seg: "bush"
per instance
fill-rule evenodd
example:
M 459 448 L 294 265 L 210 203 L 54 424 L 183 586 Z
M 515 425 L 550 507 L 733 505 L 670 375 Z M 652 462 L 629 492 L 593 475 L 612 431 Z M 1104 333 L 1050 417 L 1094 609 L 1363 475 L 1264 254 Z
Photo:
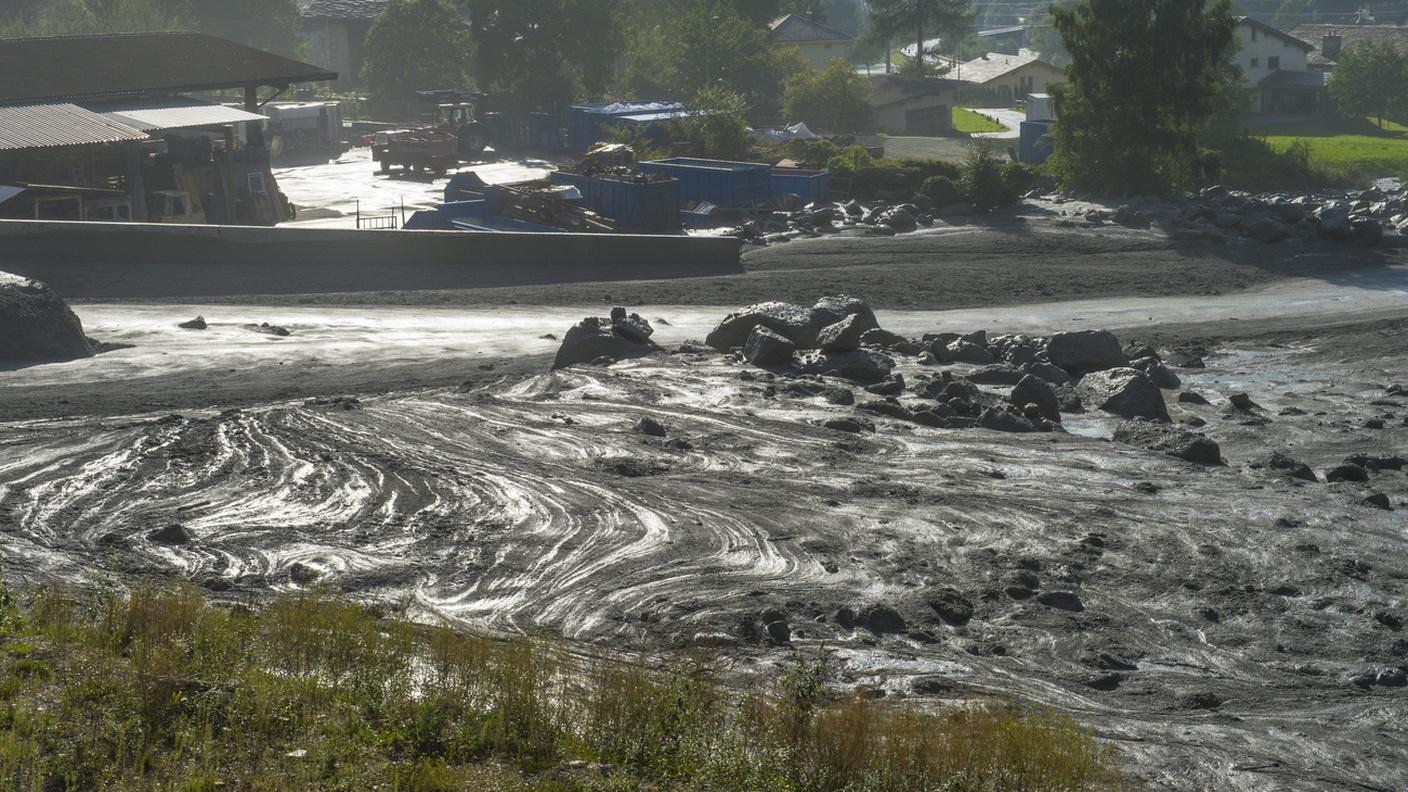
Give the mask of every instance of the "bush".
M 868 81 L 843 59 L 833 59 L 825 70 L 818 72 L 807 70 L 795 74 L 786 81 L 784 109 L 789 120 L 804 122 L 830 132 L 855 132 L 868 128 L 873 110 L 870 100 Z
M 945 176 L 931 176 L 924 181 L 919 194 L 929 201 L 934 208 L 941 208 L 962 202 L 962 197 L 953 180 Z
M 793 139 L 784 144 L 782 149 L 784 156 L 799 162 L 805 166 L 819 168 L 824 167 L 842 151 L 831 141 L 824 139 L 811 140 Z
M 993 151 L 990 145 L 985 142 L 969 148 L 961 167 L 960 189 L 964 197 L 978 212 L 989 213 L 1004 207 L 1016 204 L 1025 190 L 1020 189 L 1026 170 L 1019 166 L 1014 170 L 1009 163 L 1004 163 Z
M 853 179 L 857 173 L 863 169 L 875 166 L 877 161 L 865 148 L 859 145 L 851 145 L 830 159 L 827 163 L 827 167 L 836 175 Z
M 1244 137 L 1225 142 L 1219 151 L 1210 153 L 1209 181 L 1216 181 L 1233 188 L 1257 191 L 1314 189 L 1327 181 L 1326 177 L 1312 166 L 1309 142 L 1299 138 L 1283 151 L 1278 151 L 1263 139 Z

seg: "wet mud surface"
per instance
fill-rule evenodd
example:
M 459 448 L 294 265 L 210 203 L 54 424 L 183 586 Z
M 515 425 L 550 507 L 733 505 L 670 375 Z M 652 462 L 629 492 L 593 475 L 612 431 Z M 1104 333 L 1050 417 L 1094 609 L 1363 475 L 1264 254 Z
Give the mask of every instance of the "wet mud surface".
M 878 431 L 849 434 L 822 427 L 824 420 L 858 414 L 772 375 L 715 354 L 679 354 L 547 374 L 483 372 L 472 385 L 185 413 L 7 422 L 0 433 L 0 550 L 7 577 L 87 583 L 179 575 L 233 598 L 322 583 L 361 596 L 411 600 L 417 612 L 478 628 L 552 634 L 616 649 L 697 650 L 764 661 L 785 650 L 779 639 L 841 648 L 853 683 L 927 701 L 988 696 L 1038 702 L 1075 715 L 1117 746 L 1134 779 L 1154 789 L 1408 789 L 1408 688 L 1400 686 L 1408 659 L 1408 476 L 1384 467 L 1362 482 L 1310 483 L 1258 465 L 1278 450 L 1323 473 L 1356 454 L 1379 458 L 1408 453 L 1408 379 L 1405 323 L 1392 321 L 1316 336 L 1155 338 L 1168 352 L 1203 357 L 1207 366 L 1176 371 L 1209 405 L 1168 402 L 1175 420 L 1201 419 L 1229 465 L 1208 468 L 1109 441 L 1115 422 L 1100 415 L 1067 415 L 1067 433 L 1013 435 L 977 430 L 931 429 L 866 413 Z M 916 386 L 944 369 L 897 356 L 914 404 Z M 636 430 L 646 416 L 667 428 L 663 438 Z M 1238 411 L 1227 399 L 1245 391 L 1258 406 Z M 1392 512 L 1364 503 L 1371 493 L 1387 495 Z

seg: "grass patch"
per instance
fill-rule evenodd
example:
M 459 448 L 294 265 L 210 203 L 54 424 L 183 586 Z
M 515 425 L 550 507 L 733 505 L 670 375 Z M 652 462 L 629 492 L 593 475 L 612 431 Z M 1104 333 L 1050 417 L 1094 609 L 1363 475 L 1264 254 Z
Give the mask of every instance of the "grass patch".
M 969 109 L 955 106 L 952 110 L 952 120 L 954 129 L 958 132 L 966 134 L 1002 132 L 1006 130 L 1005 126 L 986 116 Z
M 929 711 L 834 695 L 826 684 L 836 665 L 830 654 L 802 655 L 738 692 L 724 688 L 704 661 L 652 668 L 582 658 L 552 644 L 523 640 L 500 641 L 381 616 L 358 604 L 319 593 L 288 595 L 259 610 L 211 604 L 193 588 L 147 586 L 126 595 L 79 597 L 49 588 L 23 599 L 0 589 L 0 779 L 5 788 L 31 790 L 393 790 L 400 792 L 467 790 L 769 790 L 883 792 L 890 790 L 1092 790 L 1117 788 L 1109 754 L 1068 718 L 1001 707 Z
M 1335 183 L 1356 183 L 1383 177 L 1408 175 L 1408 128 L 1386 120 L 1381 130 L 1373 120 L 1358 117 L 1345 119 L 1313 119 L 1280 124 L 1262 124 L 1249 128 L 1249 134 L 1263 138 L 1276 152 L 1284 152 L 1298 140 L 1304 140 L 1309 148 L 1311 167 Z

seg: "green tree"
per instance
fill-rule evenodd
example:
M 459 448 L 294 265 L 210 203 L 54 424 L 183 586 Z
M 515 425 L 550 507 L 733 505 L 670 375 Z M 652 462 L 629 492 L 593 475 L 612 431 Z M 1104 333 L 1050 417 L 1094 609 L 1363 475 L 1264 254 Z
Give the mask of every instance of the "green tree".
M 741 93 L 751 106 L 775 106 L 781 98 L 783 80 L 807 66 L 796 49 L 775 47 L 768 38 L 768 30 L 739 15 L 728 0 L 701 0 L 688 5 L 683 11 L 635 26 L 630 32 L 624 82 L 626 91 L 634 96 L 667 99 L 690 99 L 708 87 L 719 87 Z
M 803 121 L 825 131 L 839 133 L 863 131 L 867 129 L 873 110 L 870 100 L 868 80 L 842 59 L 833 59 L 822 72 L 803 71 L 794 75 L 786 81 L 784 108 L 788 121 Z
M 302 57 L 305 43 L 301 31 L 301 19 L 297 0 L 246 0 L 236 3 L 225 0 L 187 0 L 190 18 L 196 30 L 256 48 L 292 57 Z
M 1392 110 L 1401 106 L 1408 91 L 1403 84 L 1408 75 L 1408 62 L 1390 43 L 1364 41 L 1350 48 L 1340 56 L 1329 84 L 1329 92 L 1341 111 L 1348 114 L 1375 116 L 1382 129 L 1384 117 Z
M 710 87 L 702 90 L 691 102 L 691 112 L 688 116 L 671 122 L 670 134 L 673 140 L 687 142 L 692 152 L 699 156 L 730 160 L 739 160 L 745 157 L 753 142 L 745 120 L 748 108 L 746 98 L 734 91 L 718 87 Z
M 460 15 L 442 0 L 390 0 L 386 10 L 372 25 L 366 38 L 363 79 L 374 97 L 388 100 L 411 101 L 417 90 L 462 87 L 467 84 L 466 69 L 470 48 L 469 36 Z
M 1198 138 L 1214 109 L 1221 89 L 1220 77 L 1236 46 L 1235 24 L 1229 0 L 1083 0 L 1070 9 L 1053 8 L 1054 22 L 1073 60 L 1067 70 L 1068 83 L 1055 90 L 1060 121 L 1053 130 L 1055 148 L 1049 168 L 1065 186 L 1115 193 L 1159 192 L 1204 178 Z
M 621 0 L 469 0 L 463 4 L 470 17 L 470 31 L 474 42 L 473 75 L 480 88 L 493 91 L 518 109 L 557 108 L 570 103 L 576 93 L 586 98 L 599 98 L 613 76 L 617 58 L 625 42 L 619 17 Z
M 891 41 L 904 41 L 911 35 L 918 46 L 917 57 L 919 70 L 923 72 L 925 52 L 924 41 L 936 34 L 951 37 L 960 35 L 973 27 L 968 0 L 870 0 L 872 35 Z

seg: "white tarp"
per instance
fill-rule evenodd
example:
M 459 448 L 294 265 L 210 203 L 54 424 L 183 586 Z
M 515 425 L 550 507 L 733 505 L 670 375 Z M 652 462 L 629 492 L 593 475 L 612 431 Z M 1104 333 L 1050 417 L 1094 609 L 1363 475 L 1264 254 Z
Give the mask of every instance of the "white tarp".
M 779 129 L 751 129 L 750 131 L 755 140 L 782 144 L 795 139 L 810 140 L 820 139 L 821 137 L 810 130 L 804 122 L 799 123 Z

